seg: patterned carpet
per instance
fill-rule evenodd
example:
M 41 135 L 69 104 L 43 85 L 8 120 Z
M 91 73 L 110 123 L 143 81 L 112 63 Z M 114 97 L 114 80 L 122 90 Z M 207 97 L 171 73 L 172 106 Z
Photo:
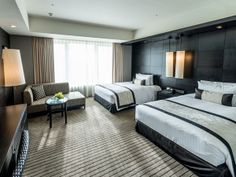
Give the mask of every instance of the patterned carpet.
M 46 177 L 51 176 L 62 177 L 77 176 L 118 176 L 146 176 L 169 177 L 195 177 L 196 175 L 180 164 L 156 146 L 142 136 L 135 132 L 134 127 L 134 109 L 127 110 L 116 114 L 112 114 L 106 110 L 100 105 L 92 99 L 87 99 L 87 105 L 86 110 L 80 109 L 68 111 L 68 124 L 64 125 L 64 119 L 58 114 L 54 115 L 52 129 L 49 129 L 49 123 L 45 116 L 29 119 L 30 147 L 28 157 L 23 175 L 26 177 L 32 176 L 33 177 L 42 176 Z

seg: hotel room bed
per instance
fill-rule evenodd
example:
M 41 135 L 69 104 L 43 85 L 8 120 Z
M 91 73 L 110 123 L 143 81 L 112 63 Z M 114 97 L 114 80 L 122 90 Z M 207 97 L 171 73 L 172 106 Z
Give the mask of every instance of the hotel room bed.
M 234 159 L 236 151 L 236 107 L 231 107 L 209 102 L 194 98 L 194 94 L 187 94 L 187 95 L 171 98 L 166 100 L 156 101 L 137 106 L 135 115 L 136 123 L 136 130 L 143 135 L 162 148 L 178 160 L 194 171 L 197 175 L 211 177 L 235 176 L 235 164 Z
M 143 85 L 138 85 L 134 84 L 131 82 L 122 82 L 120 83 L 110 84 L 96 85 L 95 88 L 95 94 L 94 99 L 104 106 L 107 109 L 111 112 L 114 113 L 116 112 L 127 108 L 132 107 L 138 104 L 142 104 L 148 102 L 156 100 L 157 96 L 157 92 L 161 90 L 160 86 L 154 85 L 149 86 Z

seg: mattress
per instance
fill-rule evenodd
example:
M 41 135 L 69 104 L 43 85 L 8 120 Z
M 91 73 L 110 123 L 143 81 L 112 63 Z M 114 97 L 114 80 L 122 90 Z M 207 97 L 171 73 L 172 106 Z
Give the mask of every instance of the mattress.
M 234 176 L 233 168 L 231 160 L 230 155 L 226 146 L 218 139 L 212 135 L 201 129 L 181 120 L 177 119 L 171 119 L 171 115 L 162 112 L 143 105 L 136 106 L 135 120 L 141 122 L 159 133 L 202 159 L 215 166 L 218 166 L 222 164 L 226 163 L 233 176 Z M 236 121 L 236 108 L 208 102 L 194 98 L 194 94 L 190 94 L 181 96 L 168 99 L 170 100 L 199 109 L 227 117 L 231 119 Z M 154 106 L 157 105 L 157 101 L 147 103 Z
M 156 85 L 148 86 L 143 86 L 134 84 L 131 82 L 123 82 L 115 84 L 126 87 L 133 91 L 135 98 L 136 104 L 141 104 L 152 101 L 156 100 L 157 96 L 157 92 L 161 90 L 161 88 L 160 87 Z M 116 98 L 115 94 L 111 91 L 105 88 L 98 85 L 96 86 L 95 87 L 95 94 L 102 98 L 111 104 L 115 104 L 116 102 Z M 117 109 L 118 111 L 122 109 L 118 109 Z M 123 109 L 125 108 L 121 108 Z

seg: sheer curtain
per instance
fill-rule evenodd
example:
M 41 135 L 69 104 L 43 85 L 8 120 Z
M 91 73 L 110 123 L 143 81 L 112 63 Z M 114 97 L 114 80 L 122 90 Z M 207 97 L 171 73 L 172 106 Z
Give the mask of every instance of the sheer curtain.
M 104 42 L 83 41 L 69 40 L 60 40 L 56 39 L 54 42 L 54 46 L 55 80 L 57 82 L 69 82 L 72 91 L 77 90 L 84 94 L 86 96 L 94 96 L 94 85 L 102 83 L 112 83 L 112 43 Z

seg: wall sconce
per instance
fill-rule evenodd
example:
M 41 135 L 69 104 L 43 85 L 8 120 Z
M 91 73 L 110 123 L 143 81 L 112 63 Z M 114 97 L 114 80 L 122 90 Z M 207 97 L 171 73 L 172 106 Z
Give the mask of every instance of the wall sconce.
M 175 74 L 175 78 L 181 79 L 186 78 L 190 78 L 192 75 L 192 65 L 193 61 L 192 63 L 193 53 L 190 51 L 177 51 L 176 54 L 176 61 Z
M 174 77 L 175 73 L 175 56 L 176 56 L 175 52 L 166 52 L 166 77 Z

